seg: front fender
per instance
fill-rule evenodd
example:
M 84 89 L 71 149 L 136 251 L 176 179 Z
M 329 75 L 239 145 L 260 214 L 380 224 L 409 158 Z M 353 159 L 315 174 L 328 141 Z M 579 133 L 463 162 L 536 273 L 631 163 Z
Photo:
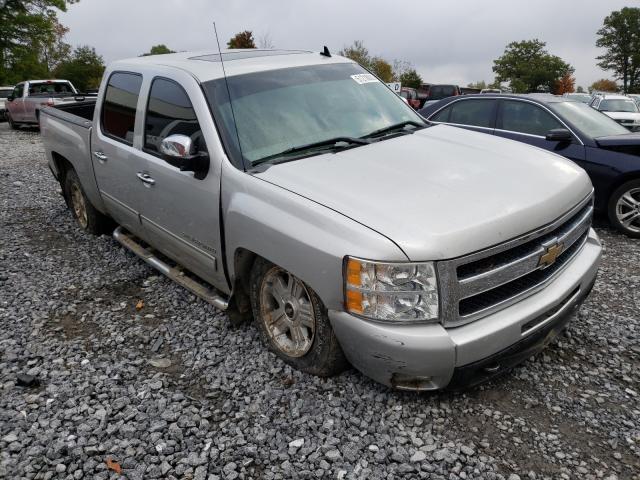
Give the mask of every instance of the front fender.
M 328 309 L 341 310 L 343 305 L 343 261 L 345 254 L 378 260 L 401 261 L 408 260 L 398 246 L 379 233 L 337 212 L 306 198 L 239 170 L 225 162 L 223 166 L 222 203 L 225 238 L 225 253 L 227 266 L 233 284 L 236 277 L 234 261 L 236 252 L 240 249 L 248 250 L 291 272 L 310 286 L 320 297 Z

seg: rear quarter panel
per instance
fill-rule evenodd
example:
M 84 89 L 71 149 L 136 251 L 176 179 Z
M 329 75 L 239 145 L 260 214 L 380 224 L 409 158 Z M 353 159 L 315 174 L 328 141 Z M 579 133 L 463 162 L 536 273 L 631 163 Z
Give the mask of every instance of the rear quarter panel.
M 76 172 L 80 180 L 85 193 L 95 208 L 104 213 L 105 211 L 95 178 L 91 158 L 91 134 L 92 122 L 83 119 L 75 115 L 52 108 L 46 108 L 41 111 L 41 134 L 47 160 L 56 178 L 60 179 L 61 163 L 63 159 L 69 162 Z

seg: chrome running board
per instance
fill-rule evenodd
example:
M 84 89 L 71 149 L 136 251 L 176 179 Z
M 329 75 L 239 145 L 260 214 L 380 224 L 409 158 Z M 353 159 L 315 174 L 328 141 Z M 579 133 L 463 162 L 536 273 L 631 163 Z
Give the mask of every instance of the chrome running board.
M 228 306 L 228 300 L 215 290 L 185 275 L 183 270 L 178 267 L 172 267 L 155 256 L 152 252 L 141 245 L 133 235 L 126 231 L 119 225 L 114 231 L 112 235 L 114 239 L 127 249 L 176 283 L 213 306 L 221 310 L 227 310 Z

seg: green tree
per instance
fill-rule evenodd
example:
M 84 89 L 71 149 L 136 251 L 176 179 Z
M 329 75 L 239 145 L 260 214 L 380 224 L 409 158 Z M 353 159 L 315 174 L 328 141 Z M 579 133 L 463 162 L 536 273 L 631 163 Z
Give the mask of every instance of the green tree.
M 69 29 L 65 27 L 56 20 L 53 26 L 52 32 L 42 45 L 40 53 L 40 57 L 47 70 L 47 76 L 50 76 L 51 74 L 61 62 L 69 58 L 72 48 L 69 44 L 64 41 L 65 36 Z
M 340 55 L 346 57 L 356 62 L 365 68 L 370 69 L 371 65 L 371 58 L 368 50 L 364 45 L 362 41 L 356 40 L 351 46 L 345 47 L 337 53 Z
M 388 83 L 394 81 L 394 75 L 392 67 L 388 62 L 380 57 L 373 57 L 370 62 L 370 70 L 384 82 Z
M 508 44 L 503 55 L 494 61 L 493 71 L 495 72 L 497 82 L 509 82 L 513 91 L 517 93 L 534 92 L 540 89 L 548 91 L 553 91 L 556 81 L 565 75 L 574 73 L 573 67 L 557 56 L 549 54 L 545 49 L 546 43 L 534 38 L 534 40 L 515 42 Z
M 622 80 L 624 93 L 640 87 L 640 8 L 625 7 L 618 11 L 614 11 L 604 19 L 603 26 L 597 33 L 599 37 L 596 42 L 596 46 L 606 50 L 604 54 L 597 57 L 599 67 L 614 72 L 615 78 Z
M 582 86 L 578 86 L 576 90 L 577 93 L 585 93 L 585 91 L 583 87 Z
M 146 53 L 144 53 L 140 56 L 147 56 L 165 54 L 169 54 L 174 53 L 176 52 L 170 49 L 164 44 L 159 44 L 151 47 L 150 51 Z
M 231 49 L 245 49 L 256 48 L 255 42 L 251 31 L 244 31 L 239 33 L 238 33 L 228 41 L 227 46 Z
M 78 90 L 83 92 L 89 89 L 98 88 L 105 68 L 103 57 L 97 54 L 94 48 L 87 46 L 82 46 L 76 48 L 70 58 L 60 63 L 54 72 L 56 77 L 65 79 L 71 81 Z
M 57 11 L 65 11 L 68 5 L 78 0 L 5 0 L 0 8 L 0 84 L 10 84 L 29 78 L 46 76 L 48 69 L 47 62 L 51 57 L 50 53 L 48 59 L 44 59 L 42 53 L 45 45 L 50 45 L 56 37 L 56 30 L 60 25 L 57 20 Z
M 414 88 L 418 88 L 422 85 L 423 81 L 422 77 L 418 73 L 414 68 L 409 68 L 400 74 L 398 78 L 402 85 L 402 86 Z
M 417 72 L 410 62 L 399 60 L 394 60 L 394 64 L 393 68 L 394 74 L 394 81 L 401 82 L 402 86 L 414 88 L 419 88 L 423 82 L 423 80 Z

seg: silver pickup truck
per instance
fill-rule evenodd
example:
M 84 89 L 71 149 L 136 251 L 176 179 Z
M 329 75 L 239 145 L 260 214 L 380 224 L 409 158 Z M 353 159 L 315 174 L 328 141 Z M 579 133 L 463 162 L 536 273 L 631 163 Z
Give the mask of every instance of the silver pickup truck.
M 77 100 L 78 92 L 69 80 L 31 80 L 17 84 L 5 101 L 6 117 L 12 129 L 16 129 L 22 125 L 38 125 L 40 112 L 45 107 L 75 102 Z
M 164 55 L 115 62 L 107 68 L 96 102 L 43 109 L 41 129 L 49 164 L 80 227 L 93 234 L 112 230 L 118 242 L 187 289 L 238 319 L 253 318 L 266 345 L 286 362 L 307 373 L 324 376 L 338 373 L 350 363 L 376 381 L 401 389 L 428 390 L 465 388 L 501 374 L 547 345 L 565 326 L 594 283 L 602 248 L 592 228 L 592 187 L 585 171 L 559 156 L 523 144 L 442 125 L 430 126 L 377 78 L 351 60 L 329 54 L 298 51 L 229 50 L 222 54 L 207 52 Z

